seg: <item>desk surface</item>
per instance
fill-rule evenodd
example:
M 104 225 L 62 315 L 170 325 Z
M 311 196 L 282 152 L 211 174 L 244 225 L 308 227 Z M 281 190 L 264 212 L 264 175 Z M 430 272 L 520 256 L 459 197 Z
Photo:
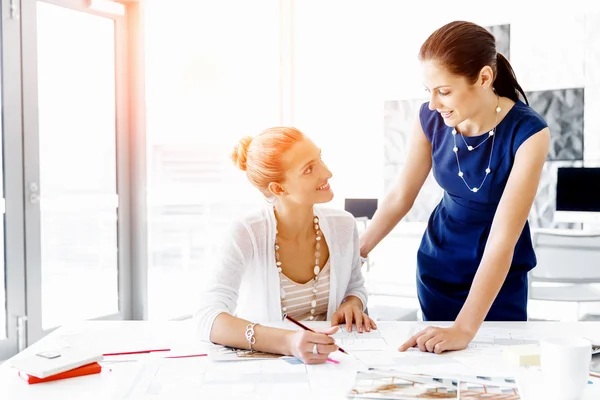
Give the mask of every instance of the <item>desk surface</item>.
M 117 362 L 118 358 L 105 359 L 102 365 L 111 371 L 105 370 L 100 374 L 35 385 L 28 385 L 18 377 L 9 360 L 0 366 L 0 398 L 13 400 L 30 399 L 108 399 L 131 398 L 198 398 L 199 393 L 207 393 L 196 375 L 190 380 L 190 373 L 212 371 L 219 367 L 227 376 L 241 373 L 240 364 L 249 361 L 218 363 L 210 363 L 207 357 L 167 360 L 154 355 L 124 356 Z M 139 321 L 91 321 L 60 328 L 14 357 L 20 357 L 66 345 L 80 345 L 93 346 L 106 353 L 131 349 L 150 348 L 192 349 L 202 345 L 193 342 L 191 322 L 185 321 L 160 323 Z M 356 371 L 365 367 L 358 358 L 339 354 L 341 363 L 312 366 L 303 366 L 311 378 L 310 382 L 312 398 L 344 399 L 353 382 Z M 576 335 L 600 341 L 600 322 L 555 323 L 551 322 L 528 322 L 524 323 L 485 323 L 483 328 L 492 331 L 508 330 L 538 337 L 549 336 Z M 162 396 L 155 391 L 153 395 L 135 396 L 134 386 L 139 389 L 139 381 L 148 369 L 165 362 L 172 363 L 168 373 L 177 375 L 177 367 L 186 363 L 187 376 L 170 376 L 171 381 L 163 386 Z M 445 355 L 460 361 L 468 367 L 485 369 L 486 374 L 506 375 L 506 367 L 498 354 L 479 354 L 467 351 L 461 354 L 457 352 Z M 270 383 L 262 385 L 261 394 L 250 391 L 243 395 L 236 393 L 237 385 L 220 385 L 228 388 L 227 393 L 223 393 L 218 397 L 239 399 L 254 398 L 295 398 L 294 393 L 289 393 L 288 386 L 274 380 Z M 387 339 L 388 349 L 396 348 L 416 329 L 421 327 L 423 323 L 411 322 L 379 322 L 379 330 Z M 585 399 L 599 398 L 600 384 L 588 386 Z M 285 361 L 273 361 L 280 364 Z

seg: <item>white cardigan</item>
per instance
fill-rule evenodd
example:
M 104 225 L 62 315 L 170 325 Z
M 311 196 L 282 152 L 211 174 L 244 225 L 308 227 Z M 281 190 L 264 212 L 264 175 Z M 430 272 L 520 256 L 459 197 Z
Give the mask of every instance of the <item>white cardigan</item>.
M 250 321 L 259 322 L 280 321 L 282 317 L 281 312 L 280 285 L 279 276 L 275 263 L 274 244 L 276 222 L 273 209 L 270 205 L 233 223 L 224 243 L 210 283 L 203 294 L 202 306 L 195 314 L 195 323 L 201 340 L 210 341 L 210 334 L 214 320 L 221 313 L 225 312 Z M 361 269 L 358 232 L 354 217 L 346 211 L 321 207 L 314 207 L 315 214 L 319 217 L 321 230 L 329 248 L 330 274 L 330 290 L 327 317 L 328 321 L 347 296 L 353 295 L 362 300 L 364 310 L 367 304 L 367 294 Z

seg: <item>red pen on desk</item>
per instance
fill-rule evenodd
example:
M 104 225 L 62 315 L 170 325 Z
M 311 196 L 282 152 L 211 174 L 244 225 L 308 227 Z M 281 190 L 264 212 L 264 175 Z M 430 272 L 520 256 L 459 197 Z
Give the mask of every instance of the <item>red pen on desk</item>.
M 289 321 L 306 330 L 316 333 L 318 333 L 304 325 L 298 321 L 286 314 L 284 318 L 289 320 Z M 343 353 L 348 354 L 345 350 L 338 346 L 339 351 L 340 351 Z
M 166 356 L 165 358 L 171 358 L 169 359 L 179 358 L 183 358 L 200 357 L 207 356 L 207 354 L 191 354 L 189 355 L 170 356 Z
M 135 351 L 125 352 L 107 353 L 102 355 L 105 356 L 113 356 L 124 355 L 141 354 L 145 354 L 155 352 L 161 352 L 170 351 L 170 349 L 155 349 L 153 350 L 143 350 Z

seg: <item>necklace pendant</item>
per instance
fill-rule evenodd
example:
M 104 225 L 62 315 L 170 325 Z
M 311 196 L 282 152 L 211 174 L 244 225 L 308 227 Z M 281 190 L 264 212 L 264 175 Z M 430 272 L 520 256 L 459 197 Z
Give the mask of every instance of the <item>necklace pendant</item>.
M 318 217 L 314 216 L 313 220 L 316 237 L 315 246 L 315 264 L 313 271 L 315 275 L 312 288 L 313 298 L 310 303 L 311 307 L 311 314 L 309 317 L 310 320 L 314 320 L 316 311 L 315 309 L 317 305 L 317 297 L 318 289 L 317 289 L 319 278 L 318 274 L 321 272 L 319 262 L 322 234 L 320 230 Z M 276 266 L 278 273 L 282 273 L 282 263 L 280 259 L 279 252 L 280 247 L 277 236 L 278 232 L 275 228 L 275 250 Z M 286 292 L 281 285 L 281 276 L 280 278 L 280 296 L 282 304 L 282 311 L 285 319 L 287 308 L 283 302 L 286 296 Z
M 472 151 L 480 146 L 484 143 L 491 137 L 492 139 L 488 164 L 488 166 L 485 170 L 485 176 L 482 181 L 479 187 L 475 187 L 471 188 L 470 186 L 463 176 L 464 174 L 461 168 L 458 152 L 456 134 L 461 132 L 457 132 L 456 128 L 453 128 L 452 131 L 454 144 L 453 151 L 456 155 L 456 159 L 458 170 L 458 175 L 463 181 L 466 187 L 473 193 L 477 193 L 484 183 L 488 176 L 492 172 L 490 166 L 491 166 L 492 156 L 494 149 L 495 131 L 498 125 L 498 114 L 500 113 L 501 109 L 499 105 L 500 100 L 498 96 L 497 108 L 495 108 L 496 116 L 493 128 L 488 132 L 488 136 L 475 147 L 468 145 L 463 135 L 461 133 L 461 137 L 468 151 Z

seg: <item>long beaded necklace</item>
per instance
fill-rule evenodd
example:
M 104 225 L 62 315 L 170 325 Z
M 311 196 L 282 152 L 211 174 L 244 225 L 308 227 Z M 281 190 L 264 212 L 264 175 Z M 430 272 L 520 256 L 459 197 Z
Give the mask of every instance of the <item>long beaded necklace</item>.
M 315 215 L 313 218 L 314 227 L 316 235 L 315 254 L 315 265 L 313 271 L 315 276 L 314 278 L 312 291 L 313 295 L 310 305 L 311 305 L 311 314 L 308 319 L 312 321 L 315 317 L 315 312 L 317 304 L 317 293 L 318 275 L 321 270 L 319 262 L 322 234 L 319 224 L 319 218 Z M 278 272 L 282 273 L 282 264 L 280 259 L 279 250 L 280 248 L 278 238 L 278 231 L 276 227 L 275 232 L 275 243 L 274 247 L 275 251 L 276 264 Z M 281 284 L 281 279 L 280 282 L 280 293 L 282 309 L 282 316 L 287 313 L 287 307 L 284 301 L 286 296 L 285 290 Z
M 488 132 L 487 137 L 481 142 L 475 146 L 468 145 L 463 135 L 454 128 L 452 131 L 454 142 L 453 152 L 455 153 L 458 169 L 458 175 L 463 181 L 467 188 L 472 192 L 477 193 L 481 189 L 489 174 L 491 174 L 491 163 L 492 159 L 495 135 L 498 121 L 498 116 L 501 110 L 499 103 L 499 95 L 498 97 L 497 106 L 495 110 L 496 115 L 495 118 L 494 128 Z M 487 167 L 485 171 L 485 175 L 480 185 L 479 186 L 471 187 L 464 178 L 464 172 L 461 167 L 458 152 L 457 141 L 456 139 L 457 133 L 460 135 L 468 151 L 473 151 L 483 144 L 491 137 L 492 139 L 492 143 Z

